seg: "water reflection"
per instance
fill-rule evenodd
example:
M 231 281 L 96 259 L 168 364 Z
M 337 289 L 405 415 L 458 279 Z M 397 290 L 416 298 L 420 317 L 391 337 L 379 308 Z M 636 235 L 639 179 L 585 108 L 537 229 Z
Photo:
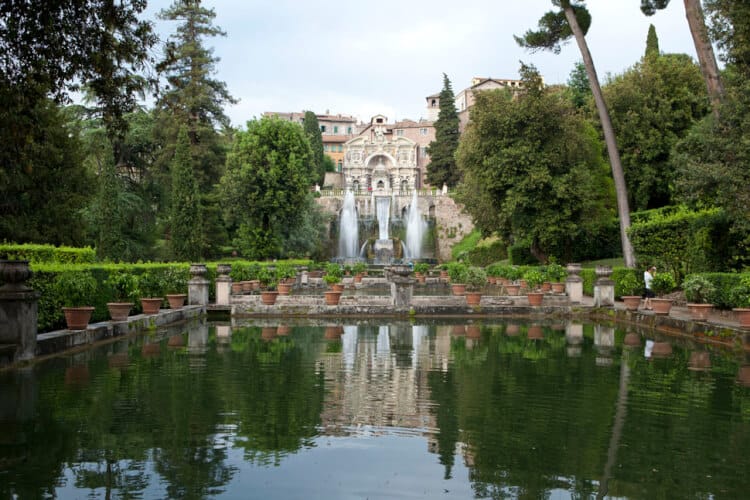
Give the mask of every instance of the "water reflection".
M 750 359 L 650 336 L 605 325 L 476 321 L 450 324 L 401 322 L 316 325 L 260 320 L 243 325 L 197 322 L 36 365 L 33 369 L 0 374 L 0 424 L 4 430 L 0 451 L 0 497 L 95 496 L 162 498 L 244 497 L 249 490 L 264 498 L 310 497 L 345 498 L 365 496 L 466 498 L 541 497 L 579 498 L 608 495 L 623 498 L 741 497 L 750 487 L 745 472 L 750 464 Z

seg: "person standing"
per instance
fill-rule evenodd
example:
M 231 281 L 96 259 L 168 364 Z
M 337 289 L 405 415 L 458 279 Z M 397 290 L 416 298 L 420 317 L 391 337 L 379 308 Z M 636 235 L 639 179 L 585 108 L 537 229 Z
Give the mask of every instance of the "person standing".
M 653 276 L 656 271 L 656 267 L 651 265 L 644 273 L 644 281 L 645 287 L 643 296 L 644 300 L 644 309 L 648 310 L 652 310 L 651 298 L 655 297 L 655 295 L 651 288 L 651 285 L 653 280 Z

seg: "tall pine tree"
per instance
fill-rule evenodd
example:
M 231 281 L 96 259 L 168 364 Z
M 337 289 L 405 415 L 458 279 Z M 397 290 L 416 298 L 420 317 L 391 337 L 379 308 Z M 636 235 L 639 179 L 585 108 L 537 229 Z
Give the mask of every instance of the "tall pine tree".
M 225 104 L 237 102 L 229 92 L 224 82 L 212 78 L 218 58 L 213 55 L 213 50 L 204 46 L 205 38 L 227 35 L 212 23 L 216 13 L 211 9 L 202 8 L 200 0 L 176 0 L 169 8 L 161 11 L 159 15 L 161 19 L 181 22 L 165 47 L 165 57 L 158 67 L 159 73 L 166 78 L 167 86 L 157 102 L 157 137 L 164 146 L 163 153 L 158 163 L 163 176 L 168 178 L 170 161 L 175 153 L 178 132 L 182 126 L 186 127 L 194 168 L 194 173 L 200 195 L 201 216 L 204 222 L 202 241 L 209 245 L 203 254 L 216 254 L 215 249 L 227 241 L 220 218 L 220 211 L 214 206 L 218 201 L 213 191 L 223 172 L 227 143 L 224 132 L 228 130 L 230 122 L 223 109 Z M 163 185 L 171 185 L 171 180 L 164 177 Z
M 657 34 L 654 25 L 650 24 L 647 37 L 645 54 L 647 57 L 655 55 L 658 56 L 660 52 L 659 46 L 659 42 Z
M 450 81 L 444 72 L 443 77 L 443 87 L 439 96 L 439 111 L 438 118 L 435 124 L 435 140 L 430 143 L 428 149 L 430 157 L 430 162 L 427 168 L 427 183 L 439 188 L 444 184 L 454 188 L 460 179 L 460 173 L 456 166 L 455 153 L 458 147 L 459 139 L 459 121 L 455 103 L 455 99 Z
M 194 261 L 200 258 L 202 246 L 201 215 L 198 186 L 194 174 L 187 128 L 182 126 L 179 132 L 174 156 L 171 164 L 172 190 L 172 208 L 170 217 L 171 237 L 171 246 L 174 257 L 180 260 Z

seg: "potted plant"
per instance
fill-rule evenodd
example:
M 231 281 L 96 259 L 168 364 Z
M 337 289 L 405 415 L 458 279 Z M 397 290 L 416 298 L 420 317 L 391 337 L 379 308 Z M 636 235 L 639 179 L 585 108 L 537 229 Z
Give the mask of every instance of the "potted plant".
M 354 278 L 354 283 L 361 283 L 363 275 L 367 272 L 367 265 L 363 262 L 360 261 L 355 263 L 352 268 L 353 272 L 355 273 Z
M 56 295 L 62 299 L 63 306 L 62 308 L 66 321 L 68 330 L 85 330 L 87 327 L 95 307 L 84 305 L 91 302 L 96 292 L 97 283 L 94 277 L 87 271 L 63 271 L 57 278 L 55 285 Z
M 343 287 L 341 284 L 343 273 L 341 267 L 337 264 L 333 263 L 329 263 L 326 268 L 326 273 L 323 277 L 323 280 L 329 285 L 330 289 L 324 292 L 325 300 L 327 305 L 337 305 L 343 292 Z
M 551 283 L 551 288 L 554 293 L 565 293 L 565 285 L 564 281 L 567 275 L 566 269 L 561 265 L 553 262 L 547 266 L 546 272 L 547 278 Z
M 523 278 L 526 282 L 528 287 L 527 296 L 530 306 L 538 306 L 542 305 L 544 293 L 537 291 L 540 287 L 544 280 L 544 276 L 540 270 L 535 268 L 530 268 L 523 274 Z
M 140 300 L 143 314 L 149 315 L 158 313 L 161 307 L 164 298 L 158 296 L 163 288 L 161 279 L 157 274 L 150 270 L 145 272 L 138 277 L 138 286 L 141 296 Z
M 426 263 L 421 262 L 414 265 L 414 269 L 415 275 L 419 283 L 426 283 L 426 276 L 430 269 L 430 265 Z
M 683 282 L 682 286 L 687 302 L 687 306 L 693 319 L 703 321 L 707 320 L 713 308 L 712 300 L 716 291 L 716 287 L 708 279 L 700 275 L 694 274 L 686 277 Z
M 464 263 L 458 262 L 452 262 L 447 265 L 447 271 L 451 286 L 453 295 L 464 295 L 466 289 L 467 267 Z
M 652 299 L 651 300 L 653 308 L 655 314 L 661 314 L 665 315 L 669 313 L 671 309 L 673 300 L 664 298 L 665 295 L 673 291 L 677 285 L 672 274 L 668 272 L 663 272 L 661 273 L 655 273 L 651 285 L 651 289 L 657 297 Z
M 280 295 L 288 295 L 292 289 L 294 280 L 292 279 L 296 277 L 296 269 L 292 265 L 285 263 L 281 263 L 276 266 L 276 274 L 279 280 L 277 285 L 277 289 Z
M 636 276 L 635 272 L 627 272 L 622 277 L 617 284 L 620 292 L 621 298 L 625 306 L 626 310 L 637 311 L 640 305 L 641 297 L 639 293 L 643 287 Z
M 271 305 L 275 304 L 279 292 L 276 289 L 278 282 L 276 271 L 266 267 L 264 267 L 259 270 L 258 277 L 262 288 L 261 295 L 261 302 L 265 305 Z
M 734 306 L 733 311 L 736 315 L 742 328 L 750 328 L 750 277 L 746 276 L 741 279 L 740 284 L 736 286 L 731 290 L 730 295 L 732 303 Z
M 480 304 L 482 294 L 481 294 L 480 290 L 486 283 L 487 277 L 485 272 L 482 268 L 475 266 L 468 266 L 466 269 L 465 278 L 467 289 L 469 290 L 466 294 L 467 305 L 476 306 Z
M 187 298 L 186 290 L 188 285 L 187 271 L 181 268 L 173 267 L 166 271 L 163 277 L 165 289 L 170 291 L 165 295 L 171 309 L 179 309 L 183 307 Z
M 136 275 L 121 271 L 111 273 L 104 283 L 105 285 L 109 286 L 116 301 L 107 303 L 108 310 L 112 321 L 126 321 L 135 302 L 140 293 L 138 287 L 138 279 Z

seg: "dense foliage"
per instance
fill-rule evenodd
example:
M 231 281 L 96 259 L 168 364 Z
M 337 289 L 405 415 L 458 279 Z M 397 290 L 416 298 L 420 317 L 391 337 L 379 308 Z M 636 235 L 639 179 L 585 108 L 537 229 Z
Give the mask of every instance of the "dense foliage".
M 427 169 L 427 183 L 440 189 L 444 184 L 450 187 L 455 187 L 460 178 L 460 173 L 456 166 L 455 154 L 459 141 L 459 121 L 456 109 L 454 95 L 450 81 L 445 73 L 443 76 L 443 87 L 439 95 L 439 111 L 438 118 L 435 123 L 435 140 L 430 143 L 428 149 L 430 160 Z
M 608 218 L 614 205 L 604 163 L 600 155 L 601 145 L 594 131 L 563 94 L 543 85 L 535 68 L 522 67 L 524 91 L 515 98 L 507 91 L 482 92 L 478 94 L 471 115 L 471 121 L 463 137 L 457 153 L 458 164 L 464 178 L 460 198 L 473 217 L 478 228 L 485 234 L 497 234 L 506 241 L 524 241 L 539 261 L 546 261 L 549 256 L 555 256 L 562 261 L 569 260 L 576 239 Z

